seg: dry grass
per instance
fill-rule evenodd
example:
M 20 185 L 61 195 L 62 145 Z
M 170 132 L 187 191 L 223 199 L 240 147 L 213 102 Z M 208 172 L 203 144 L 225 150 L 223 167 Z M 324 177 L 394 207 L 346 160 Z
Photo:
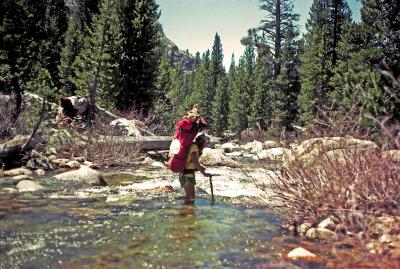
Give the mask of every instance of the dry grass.
M 378 216 L 391 215 L 400 216 L 400 164 L 393 159 L 385 158 L 374 152 L 362 153 L 349 149 L 346 158 L 340 160 L 327 156 L 323 156 L 318 164 L 318 169 L 305 167 L 300 164 L 296 164 L 281 173 L 276 177 L 272 179 L 272 187 L 275 193 L 273 197 L 279 206 L 285 209 L 288 218 L 294 221 L 317 223 L 330 216 L 334 216 L 344 225 L 346 230 L 356 233 L 364 230 L 367 237 L 372 235 L 373 231 L 369 231 L 371 222 Z
M 123 137 L 114 135 L 114 131 L 108 124 L 108 122 L 98 119 L 94 125 L 89 130 L 85 130 L 80 127 L 81 125 L 77 124 L 69 127 L 74 134 L 68 148 L 64 152 L 62 157 L 68 158 L 75 157 L 83 157 L 88 160 L 97 164 L 101 167 L 126 166 L 136 164 L 142 157 L 140 145 Z

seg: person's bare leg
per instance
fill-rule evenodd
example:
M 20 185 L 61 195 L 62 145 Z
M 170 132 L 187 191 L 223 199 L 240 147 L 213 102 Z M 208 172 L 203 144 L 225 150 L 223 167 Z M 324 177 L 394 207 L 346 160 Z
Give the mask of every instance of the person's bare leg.
M 184 188 L 186 195 L 186 202 L 190 202 L 193 203 L 195 199 L 195 186 L 192 184 L 188 182 L 186 182 L 184 186 Z

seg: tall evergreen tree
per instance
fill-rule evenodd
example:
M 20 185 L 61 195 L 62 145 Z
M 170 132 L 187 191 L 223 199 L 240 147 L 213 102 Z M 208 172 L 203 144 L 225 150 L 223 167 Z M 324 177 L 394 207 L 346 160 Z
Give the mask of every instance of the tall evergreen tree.
M 60 63 L 60 54 L 64 41 L 64 33 L 66 32 L 68 23 L 67 16 L 67 8 L 65 4 L 64 0 L 47 0 L 47 2 L 44 19 L 45 19 L 43 27 L 44 34 L 44 38 L 41 45 L 41 65 L 48 70 L 51 77 L 54 82 L 54 84 L 57 88 L 61 87 L 59 74 L 58 70 L 58 66 Z
M 228 78 L 224 75 L 218 79 L 216 91 L 213 101 L 212 106 L 212 129 L 217 136 L 221 136 L 224 131 L 227 130 L 228 125 L 229 101 L 228 82 Z
M 64 37 L 64 45 L 61 51 L 61 56 L 59 67 L 58 66 L 60 80 L 63 93 L 69 95 L 74 95 L 78 89 L 73 82 L 76 79 L 72 65 L 83 47 L 84 39 L 89 33 L 92 17 L 99 12 L 98 11 L 99 0 L 81 0 L 70 6 L 70 11 L 71 15 L 68 22 L 68 27 Z
M 212 86 L 210 76 L 211 78 L 211 70 L 210 51 L 208 50 L 204 53 L 203 53 L 201 62 L 195 73 L 192 90 L 190 95 L 187 100 L 187 104 L 197 104 L 200 106 L 201 112 L 206 118 L 208 121 L 211 114 L 207 114 L 206 110 L 211 108 L 211 104 L 209 104 L 206 98 L 207 94 L 212 91 Z
M 245 49 L 244 53 L 240 59 L 234 86 L 231 96 L 229 106 L 229 110 L 230 112 L 228 121 L 230 130 L 238 134 L 243 130 L 249 127 L 249 117 L 251 114 L 251 104 L 253 99 L 255 86 L 254 83 L 255 59 L 254 46 L 248 45 Z
M 120 71 L 122 79 L 121 90 L 118 97 L 119 103 L 118 105 L 120 109 L 126 110 L 135 106 L 140 109 L 147 111 L 150 107 L 153 100 L 152 91 L 154 88 L 159 62 L 159 55 L 158 50 L 159 42 L 159 34 L 157 22 L 159 17 L 158 6 L 154 0 L 124 0 L 121 6 L 121 13 L 123 44 L 123 58 L 120 65 Z
M 223 66 L 223 50 L 220 38 L 217 32 L 215 35 L 212 51 L 211 54 L 210 73 L 211 87 L 208 87 L 205 93 L 205 105 L 203 108 L 203 113 L 206 118 L 212 127 L 214 119 L 212 113 L 213 110 L 219 110 L 219 108 L 213 108 L 213 101 L 215 97 L 218 81 L 221 77 L 225 75 L 225 70 Z M 218 106 L 220 104 L 214 103 Z
M 121 59 L 122 49 L 122 40 L 117 10 L 117 5 L 118 1 L 114 0 L 103 0 L 101 6 L 99 15 L 95 15 L 87 37 L 85 38 L 83 48 L 78 56 L 77 56 L 73 65 L 76 79 L 74 81 L 76 87 L 81 89 L 77 93 L 84 96 L 88 96 L 92 110 L 96 103 L 109 109 L 115 108 L 116 98 L 118 94 L 118 87 L 120 83 L 119 78 L 119 64 Z
M 11 0 L 6 0 L 0 2 L 0 56 L 0 76 L 0 90 L 3 92 L 8 92 L 12 94 L 15 104 L 15 108 L 12 113 L 12 121 L 16 120 L 21 111 L 22 93 L 25 89 L 28 82 L 33 80 L 36 76 L 39 70 L 38 66 L 45 66 L 52 74 L 54 70 L 52 61 L 57 62 L 57 58 L 51 59 L 48 57 L 56 57 L 59 40 L 63 30 L 58 20 L 62 21 L 61 16 L 55 15 L 55 10 L 59 7 L 60 2 L 55 1 Z M 60 11 L 62 15 L 62 7 Z
M 394 78 L 400 78 L 400 5 L 399 1 L 392 0 L 388 1 L 368 0 L 364 0 L 361 12 L 362 24 L 363 30 L 371 33 L 371 38 L 369 44 L 376 48 L 380 49 L 382 53 L 382 57 L 378 63 L 381 63 L 379 68 L 389 72 L 384 74 L 392 74 Z M 383 82 L 381 93 L 376 92 L 376 95 L 380 95 L 375 106 L 381 106 L 380 110 L 385 109 L 383 113 L 391 115 L 393 119 L 400 120 L 400 92 L 400 88 L 388 75 L 383 76 Z M 390 89 L 389 93 L 383 88 Z M 378 62 L 372 62 L 375 64 Z
M 318 109 L 328 104 L 329 101 L 327 97 L 332 90 L 330 83 L 333 76 L 333 71 L 337 63 L 338 57 L 338 49 L 344 27 L 350 23 L 350 11 L 345 0 L 314 0 L 306 26 L 308 32 L 305 36 L 305 46 L 302 61 L 301 74 L 302 78 L 301 91 L 299 100 L 301 109 L 301 118 L 304 124 L 308 122 L 317 114 Z
M 293 13 L 293 0 L 260 0 L 260 8 L 266 12 L 266 18 L 262 20 L 259 28 L 265 36 L 269 46 L 273 48 L 274 66 L 274 75 L 275 79 L 280 73 L 281 63 L 281 53 L 285 38 L 289 29 L 299 17 L 299 15 Z
M 271 126 L 272 110 L 274 100 L 271 98 L 272 88 L 274 83 L 273 74 L 274 67 L 274 63 L 273 59 L 271 55 L 267 53 L 259 53 L 257 59 L 256 63 L 255 76 L 255 91 L 253 101 L 251 105 L 252 110 L 250 116 L 250 125 L 256 127 L 263 129 L 266 129 Z
M 302 41 L 297 40 L 298 35 L 298 30 L 290 24 L 285 39 L 285 43 L 282 49 L 282 69 L 280 74 L 277 79 L 276 83 L 277 87 L 275 89 L 276 93 L 275 102 L 276 104 L 274 113 L 275 117 L 272 120 L 274 125 L 283 130 L 290 130 L 293 122 L 297 121 L 298 112 L 297 101 L 301 86 L 300 83 L 300 56 L 302 52 Z

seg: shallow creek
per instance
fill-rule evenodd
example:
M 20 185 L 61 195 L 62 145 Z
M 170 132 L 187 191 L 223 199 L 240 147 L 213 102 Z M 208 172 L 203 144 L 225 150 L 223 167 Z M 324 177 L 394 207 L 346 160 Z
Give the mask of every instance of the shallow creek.
M 211 205 L 210 196 L 205 189 L 209 182 L 200 179 L 198 196 L 195 205 L 185 205 L 182 199 L 182 192 L 176 179 L 167 176 L 157 179 L 128 180 L 124 175 L 122 181 L 114 186 L 85 188 L 44 180 L 37 181 L 46 187 L 45 191 L 30 193 L 0 194 L 0 268 L 245 268 L 325 268 L 326 262 L 325 258 L 311 261 L 292 261 L 285 258 L 288 251 L 298 246 L 305 246 L 298 237 L 283 234 L 280 228 L 281 221 L 275 213 L 260 203 L 258 198 L 243 195 L 226 197 L 218 196 L 218 182 L 216 178 L 216 203 Z M 324 250 L 323 244 L 311 243 L 306 247 L 317 254 L 327 256 L 330 250 Z M 115 176 L 111 181 L 115 184 Z

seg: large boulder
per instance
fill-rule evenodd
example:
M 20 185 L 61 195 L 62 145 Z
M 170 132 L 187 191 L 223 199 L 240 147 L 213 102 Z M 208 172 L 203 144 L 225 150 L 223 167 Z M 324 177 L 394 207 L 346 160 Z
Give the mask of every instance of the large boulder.
M 240 151 L 240 146 L 237 144 L 230 142 L 229 143 L 225 143 L 221 145 L 221 149 L 223 149 L 225 153 L 231 153 L 236 151 Z
M 65 181 L 69 181 L 78 183 L 82 183 L 83 185 L 92 186 L 101 185 L 105 185 L 105 183 L 101 175 L 98 171 L 92 169 L 86 166 L 82 165 L 78 170 L 71 171 L 59 174 L 53 177 L 56 178 L 54 179 Z
M 140 137 L 142 136 L 140 131 L 137 125 L 137 121 L 133 120 L 129 120 L 124 118 L 120 118 L 115 120 L 114 120 L 109 124 L 112 128 L 113 126 L 114 134 L 118 135 L 131 136 L 136 137 Z
M 316 165 L 320 162 L 328 159 L 341 162 L 345 162 L 347 158 L 355 154 L 362 154 L 366 152 L 371 152 L 378 150 L 378 146 L 372 141 L 356 139 L 347 135 L 346 137 L 325 137 L 309 139 L 304 141 L 298 145 L 292 145 L 292 150 L 287 152 L 284 156 L 284 162 L 283 167 L 287 168 L 296 163 L 302 164 L 303 166 L 312 167 Z
M 222 151 L 217 149 L 205 148 L 200 158 L 200 162 L 208 166 L 222 166 L 235 167 L 239 167 L 239 164 L 235 161 L 224 155 Z
M 21 180 L 16 186 L 16 187 L 19 191 L 24 192 L 36 191 L 44 189 L 44 187 L 37 183 L 33 181 L 29 180 Z
M 286 154 L 290 152 L 290 150 L 285 148 L 277 147 L 279 148 L 273 148 L 265 150 L 263 150 L 255 156 L 252 158 L 255 160 L 275 160 L 273 161 L 282 160 L 285 154 Z

